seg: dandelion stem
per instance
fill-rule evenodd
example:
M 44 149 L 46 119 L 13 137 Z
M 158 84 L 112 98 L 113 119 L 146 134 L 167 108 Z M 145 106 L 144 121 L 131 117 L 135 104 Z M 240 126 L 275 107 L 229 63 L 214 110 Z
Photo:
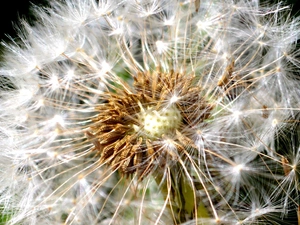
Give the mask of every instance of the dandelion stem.
M 195 217 L 196 214 L 198 218 L 210 218 L 209 214 L 202 202 L 198 202 L 195 205 L 195 190 L 192 185 L 180 171 L 178 167 L 174 166 L 167 175 L 160 172 L 154 174 L 155 180 L 159 187 L 163 196 L 164 196 L 165 201 L 169 201 L 168 207 L 170 212 L 173 216 L 174 224 L 180 224 L 186 222 Z M 171 184 L 167 181 L 171 179 Z M 165 177 L 168 176 L 168 178 Z

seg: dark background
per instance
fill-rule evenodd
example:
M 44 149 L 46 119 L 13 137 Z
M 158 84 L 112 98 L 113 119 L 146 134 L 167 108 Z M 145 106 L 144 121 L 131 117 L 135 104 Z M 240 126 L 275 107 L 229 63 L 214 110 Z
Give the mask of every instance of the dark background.
M 0 39 L 3 40 L 8 40 L 7 35 L 13 36 L 17 35 L 16 34 L 13 24 L 17 24 L 20 18 L 34 19 L 29 9 L 32 4 L 44 6 L 49 1 L 45 0 L 6 0 L 1 3 L 0 12 Z M 55 1 L 57 0 L 53 0 L 51 1 Z
M 0 15 L 0 40 L 8 40 L 7 35 L 15 36 L 15 32 L 13 27 L 13 23 L 17 23 L 19 17 L 32 19 L 33 18 L 31 14 L 29 9 L 31 4 L 44 5 L 46 5 L 47 1 L 48 0 L 30 0 L 32 1 L 24 0 L 6 0 L 1 4 Z M 293 4 L 293 8 L 292 13 L 300 15 L 300 1 L 298 0 L 286 0 L 285 2 L 288 4 Z M 279 1 L 268 1 L 264 0 L 261 2 L 269 2 L 270 4 L 278 2 Z M 55 1 L 57 0 L 53 0 L 51 1 Z

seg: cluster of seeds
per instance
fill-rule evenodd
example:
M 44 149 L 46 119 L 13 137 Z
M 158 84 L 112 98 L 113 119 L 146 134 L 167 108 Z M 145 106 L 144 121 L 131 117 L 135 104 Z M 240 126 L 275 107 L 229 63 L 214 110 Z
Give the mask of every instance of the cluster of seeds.
M 99 152 L 102 162 L 109 164 L 114 169 L 119 169 L 121 173 L 126 175 L 131 174 L 137 171 L 138 177 L 143 178 L 157 165 L 164 167 L 169 158 L 174 159 L 175 155 L 179 156 L 183 150 L 193 145 L 192 139 L 188 136 L 194 132 L 189 132 L 193 129 L 191 121 L 196 122 L 202 121 L 209 117 L 212 106 L 207 103 L 201 95 L 201 90 L 199 86 L 193 85 L 197 82 L 193 75 L 183 74 L 173 71 L 165 73 L 157 69 L 157 71 L 136 74 L 134 85 L 130 87 L 124 83 L 121 87 L 115 87 L 115 91 L 109 90 L 103 94 L 104 103 L 97 107 L 99 113 L 90 129 L 88 136 L 93 139 L 94 149 Z M 172 138 L 172 144 L 165 145 L 166 140 L 169 144 Z M 180 98 L 175 97 L 180 94 Z

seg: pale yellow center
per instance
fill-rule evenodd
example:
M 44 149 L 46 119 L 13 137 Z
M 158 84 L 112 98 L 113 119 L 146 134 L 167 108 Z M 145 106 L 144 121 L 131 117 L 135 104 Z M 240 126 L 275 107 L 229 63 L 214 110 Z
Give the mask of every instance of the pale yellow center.
M 148 108 L 147 110 L 143 110 L 138 117 L 139 117 L 139 121 L 141 122 L 141 127 L 136 126 L 134 129 L 137 131 L 141 132 L 142 135 L 150 139 L 157 138 L 161 137 L 164 134 L 168 134 L 176 130 L 180 125 L 182 118 L 182 117 L 179 110 L 174 106 L 167 108 L 157 111 L 152 108 Z

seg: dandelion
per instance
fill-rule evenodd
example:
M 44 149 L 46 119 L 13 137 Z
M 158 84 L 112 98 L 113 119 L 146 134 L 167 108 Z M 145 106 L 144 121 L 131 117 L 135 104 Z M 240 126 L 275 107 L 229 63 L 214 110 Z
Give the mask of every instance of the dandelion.
M 296 224 L 299 212 L 299 129 L 300 93 L 298 51 L 296 47 L 300 28 L 299 19 L 289 17 L 290 8 L 280 3 L 269 6 L 260 6 L 258 1 L 170 0 L 112 1 L 79 0 L 71 1 L 51 1 L 48 8 L 33 7 L 37 21 L 32 26 L 23 21 L 17 38 L 3 44 L 6 50 L 0 71 L 0 168 L 1 172 L 0 205 L 8 224 L 284 224 Z

